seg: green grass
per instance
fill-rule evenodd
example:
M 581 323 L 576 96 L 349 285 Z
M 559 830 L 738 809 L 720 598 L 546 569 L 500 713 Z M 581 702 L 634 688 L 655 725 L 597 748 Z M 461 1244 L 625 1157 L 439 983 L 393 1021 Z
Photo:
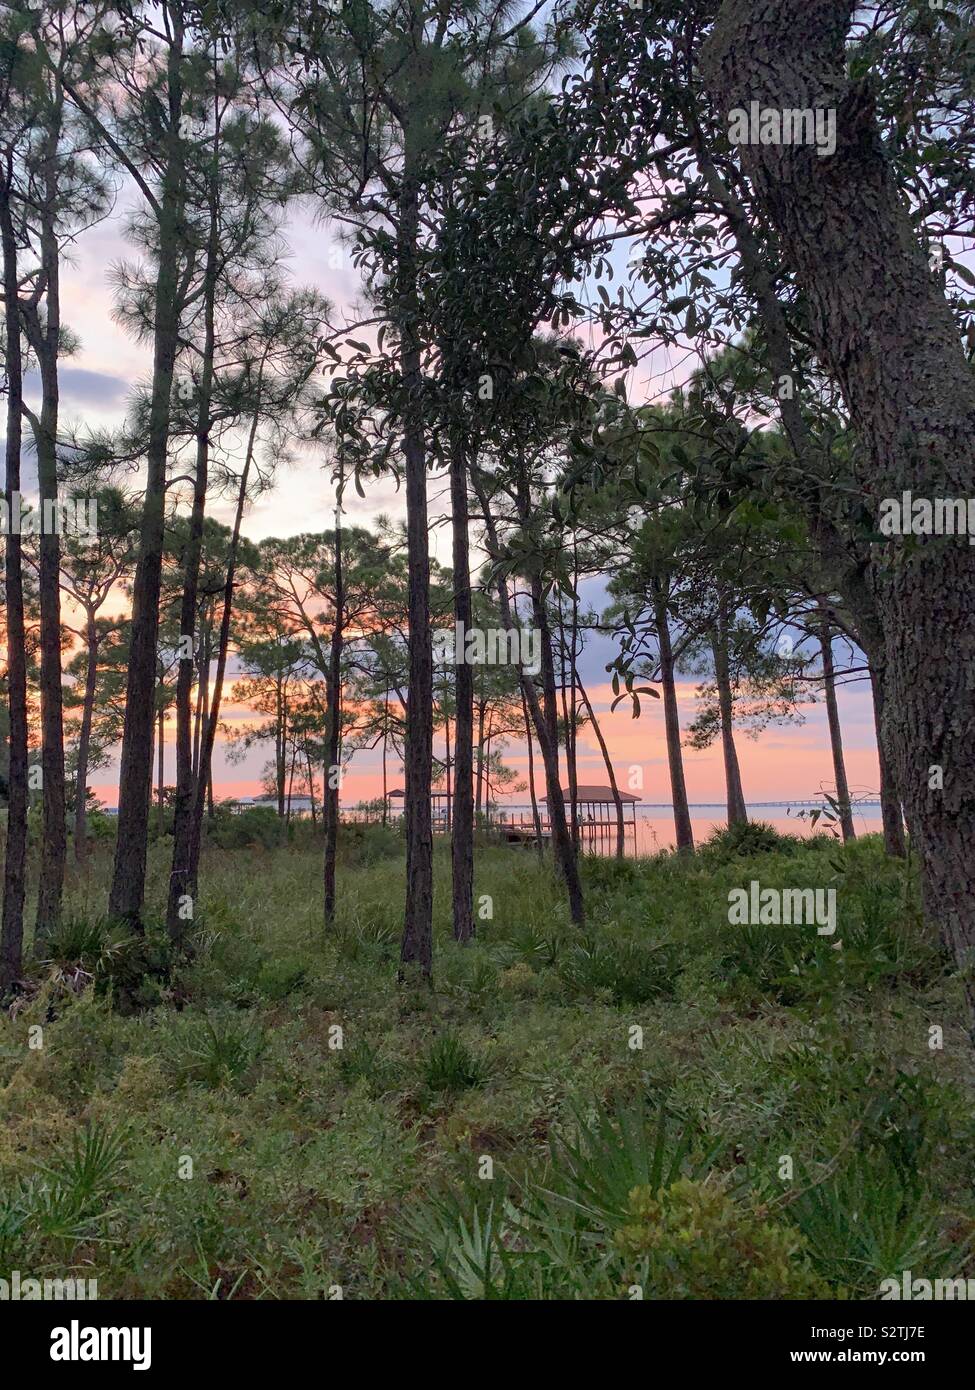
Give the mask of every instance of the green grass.
M 100 921 L 108 861 L 98 860 L 91 883 L 72 885 L 66 929 L 32 971 L 39 988 L 0 1024 L 0 1270 L 97 1277 L 101 1297 L 211 1298 L 526 1298 L 727 1297 L 873 1297 L 884 1276 L 975 1276 L 972 1069 L 959 982 L 920 919 L 910 870 L 885 859 L 875 839 L 842 849 L 830 840 L 626 863 L 588 863 L 589 925 L 573 929 L 554 878 L 529 852 L 499 847 L 477 851 L 478 939 L 462 949 L 449 938 L 449 859 L 437 846 L 435 989 L 395 984 L 405 874 L 399 845 L 360 837 L 342 847 L 338 921 L 328 935 L 319 921 L 320 859 L 315 847 L 209 849 L 193 961 L 173 971 L 157 934 L 136 945 Z M 763 887 L 837 887 L 839 926 L 833 938 L 806 927 L 736 927 L 727 923 L 728 891 L 759 877 Z M 167 868 L 167 842 L 151 846 L 151 914 L 161 917 Z

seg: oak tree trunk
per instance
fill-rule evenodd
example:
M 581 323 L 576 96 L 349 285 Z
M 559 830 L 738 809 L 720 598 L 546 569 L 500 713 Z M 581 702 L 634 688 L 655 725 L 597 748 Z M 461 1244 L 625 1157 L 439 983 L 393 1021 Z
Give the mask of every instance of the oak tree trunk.
M 884 727 L 884 684 L 882 672 L 871 667 L 871 682 L 880 778 L 880 795 L 885 852 L 893 857 L 906 858 L 907 850 L 902 806 L 897 791 L 893 768 L 893 761 L 888 748 L 888 736 Z
M 855 7 L 852 0 L 725 0 L 704 54 L 705 77 L 724 114 L 758 97 L 764 105 L 782 109 L 819 108 L 836 112 L 836 154 L 823 158 L 810 146 L 743 145 L 740 157 L 808 302 L 813 343 L 839 384 L 869 467 L 860 481 L 874 502 L 910 491 L 918 498 L 965 498 L 975 492 L 975 383 L 951 311 L 914 232 L 905 200 L 896 184 L 879 136 L 869 77 L 853 83 L 846 75 L 845 42 Z M 869 570 L 886 647 L 884 726 L 889 736 L 895 774 L 923 868 L 925 904 L 966 976 L 975 946 L 975 905 L 970 882 L 971 846 L 975 837 L 975 706 L 970 695 L 975 658 L 975 567 L 966 537 L 927 537 L 907 547 L 900 537 L 875 545 Z M 975 1008 L 975 984 L 968 978 L 969 998 Z

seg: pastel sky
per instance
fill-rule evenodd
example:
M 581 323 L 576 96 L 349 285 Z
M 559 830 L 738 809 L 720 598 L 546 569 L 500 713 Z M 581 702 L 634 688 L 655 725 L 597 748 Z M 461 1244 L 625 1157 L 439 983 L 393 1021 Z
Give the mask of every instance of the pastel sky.
M 108 426 L 123 419 L 130 387 L 149 376 L 149 353 L 112 320 L 111 265 L 135 255 L 124 237 L 124 215 L 133 198 L 123 186 L 114 215 L 78 239 L 63 275 L 63 318 L 81 341 L 80 351 L 61 366 L 63 425 Z M 769 728 L 756 742 L 741 736 L 738 745 L 747 800 L 752 801 L 813 797 L 833 782 L 824 707 L 809 705 L 804 727 Z M 598 639 L 585 653 L 580 670 L 605 733 L 622 786 L 627 784 L 633 766 L 642 769 L 642 798 L 650 803 L 670 800 L 660 701 L 645 700 L 641 719 L 633 720 L 627 705 L 610 714 L 612 695 L 605 669 L 613 654 L 609 639 Z M 334 494 L 320 458 L 308 456 L 280 473 L 276 488 L 252 506 L 244 525 L 251 539 L 323 529 L 331 524 Z M 285 230 L 294 282 L 315 286 L 352 317 L 358 288 L 356 274 L 334 239 L 306 207 L 296 210 Z M 869 686 L 861 681 L 841 689 L 840 699 L 850 784 L 858 793 L 875 793 L 879 784 Z M 720 747 L 701 752 L 685 751 L 688 791 L 692 803 L 721 801 L 724 793 Z M 214 755 L 216 796 L 258 793 L 265 754 L 255 749 L 242 764 L 230 765 L 221 744 Z M 369 485 L 366 499 L 346 497 L 346 517 L 351 524 L 368 524 L 379 512 L 402 516 L 402 499 L 391 480 Z M 343 788 L 343 803 L 375 796 L 381 786 L 378 754 L 363 752 L 355 755 Z M 592 733 L 583 732 L 579 743 L 580 780 L 606 782 L 601 756 Z M 116 801 L 116 767 L 93 774 L 92 784 L 106 805 Z M 431 479 L 430 513 L 433 518 L 446 516 L 446 489 L 440 477 Z M 686 727 L 694 713 L 694 680 L 684 680 L 679 689 L 682 722 Z M 449 539 L 443 526 L 432 533 L 432 545 L 439 559 L 449 562 Z M 513 745 L 504 758 L 524 778 L 526 762 L 525 748 Z M 229 723 L 247 720 L 248 710 L 229 702 L 223 710 Z M 223 523 L 231 520 L 229 503 L 215 501 L 212 512 Z M 172 727 L 167 728 L 167 776 L 173 779 Z M 24 458 L 25 492 L 30 493 L 33 480 L 32 460 Z M 391 785 L 399 779 L 399 767 L 390 767 Z M 36 395 L 36 378 L 27 387 Z

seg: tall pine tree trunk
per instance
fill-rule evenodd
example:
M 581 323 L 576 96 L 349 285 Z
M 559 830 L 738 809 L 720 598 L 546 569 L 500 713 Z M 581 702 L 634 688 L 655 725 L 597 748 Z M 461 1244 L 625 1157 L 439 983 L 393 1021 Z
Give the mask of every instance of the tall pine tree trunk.
M 167 931 L 174 948 L 182 949 L 186 922 L 195 917 L 195 903 L 191 892 L 193 820 L 195 797 L 193 770 L 193 724 L 192 691 L 197 648 L 198 596 L 208 482 L 215 345 L 215 309 L 218 271 L 219 227 L 215 188 L 216 172 L 211 172 L 209 226 L 203 289 L 204 337 L 196 415 L 196 451 L 193 498 L 185 555 L 180 617 L 180 642 L 184 645 L 179 658 L 176 691 L 176 777 L 173 829 L 173 849 L 167 905 Z
M 345 599 L 342 546 L 341 511 L 342 487 L 340 474 L 336 511 L 334 556 L 335 582 L 335 613 L 330 642 L 327 690 L 328 705 L 327 774 L 323 792 L 324 852 L 323 879 L 324 889 L 324 921 L 327 928 L 334 922 L 336 895 L 336 871 L 341 765 L 342 654 L 344 645 Z
M 170 134 L 158 213 L 158 239 L 153 314 L 153 367 L 148 425 L 147 472 L 139 551 L 133 586 L 130 655 L 126 684 L 125 715 L 120 763 L 117 837 L 109 904 L 110 916 L 140 925 L 145 889 L 148 813 L 146 788 L 151 776 L 156 654 L 158 636 L 167 462 L 173 376 L 180 322 L 179 279 L 183 207 L 183 173 L 178 141 L 182 88 L 180 70 L 183 54 L 183 32 L 178 15 L 168 54 L 167 82 Z
M 23 388 L 21 338 L 18 305 L 18 246 L 11 206 L 13 176 L 12 159 L 8 154 L 0 180 L 0 240 L 2 244 L 4 295 L 7 307 L 5 318 L 5 361 L 7 388 L 7 406 L 5 456 L 5 496 L 10 523 L 5 542 L 5 583 L 8 699 L 9 707 L 9 758 L 3 904 L 0 931 L 0 990 L 5 991 L 22 976 L 28 787 L 28 752 L 26 658 L 21 537 L 12 523 L 15 494 L 19 494 Z
M 42 799 L 42 835 L 38 887 L 35 942 L 39 944 L 60 920 L 67 846 L 61 653 L 60 576 L 60 538 L 52 523 L 58 513 L 57 436 L 59 413 L 58 361 L 60 328 L 59 253 L 56 224 L 58 202 L 57 149 L 60 118 L 53 116 L 45 152 L 44 199 L 41 211 L 41 264 L 45 279 L 45 321 L 42 325 L 35 310 L 28 316 L 28 332 L 38 360 L 43 403 L 34 429 L 42 526 L 39 544 L 40 668 Z
M 473 785 L 474 686 L 473 667 L 464 660 L 464 646 L 462 642 L 455 656 L 455 689 L 456 717 L 454 759 L 454 787 L 451 835 L 453 935 L 457 941 L 465 942 L 474 935 L 473 885 L 474 790 Z M 465 637 L 473 622 L 469 551 L 468 479 L 463 440 L 458 437 L 452 441 L 450 468 L 454 601 L 454 618 Z
M 433 844 L 432 828 L 433 666 L 429 589 L 430 579 L 426 462 L 421 395 L 422 388 L 421 347 L 417 332 L 419 317 L 416 256 L 419 239 L 419 192 L 415 158 L 407 129 L 399 213 L 397 262 L 398 321 L 401 367 L 405 397 L 403 443 L 407 521 L 409 670 L 404 758 L 405 789 L 404 806 L 406 838 L 406 900 L 400 956 L 401 967 L 416 967 L 424 978 L 432 977 Z

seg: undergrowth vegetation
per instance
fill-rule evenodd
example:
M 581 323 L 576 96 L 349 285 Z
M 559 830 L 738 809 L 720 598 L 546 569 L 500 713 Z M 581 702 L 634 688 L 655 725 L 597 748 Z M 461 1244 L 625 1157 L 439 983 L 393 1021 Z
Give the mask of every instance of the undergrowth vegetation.
M 63 926 L 31 968 L 31 989 L 0 1017 L 0 1270 L 98 1278 L 100 1297 L 197 1298 L 735 1298 L 874 1297 L 885 1276 L 974 1276 L 972 1049 L 963 1029 L 962 986 L 921 920 L 911 868 L 885 858 L 877 840 L 715 843 L 697 857 L 585 863 L 590 915 L 584 932 L 570 926 L 551 873 L 528 850 L 482 847 L 476 864 L 477 941 L 462 949 L 449 938 L 449 861 L 438 848 L 436 989 L 395 984 L 402 901 L 402 842 L 379 828 L 343 841 L 338 923 L 327 937 L 319 921 L 320 852 L 310 845 L 210 847 L 190 960 L 174 963 L 161 931 L 135 936 L 101 919 L 105 864 L 73 892 Z M 762 886 L 836 886 L 839 928 L 830 938 L 809 927 L 729 926 L 728 891 L 761 874 Z M 168 859 L 163 844 L 151 847 L 155 912 L 160 912 Z

